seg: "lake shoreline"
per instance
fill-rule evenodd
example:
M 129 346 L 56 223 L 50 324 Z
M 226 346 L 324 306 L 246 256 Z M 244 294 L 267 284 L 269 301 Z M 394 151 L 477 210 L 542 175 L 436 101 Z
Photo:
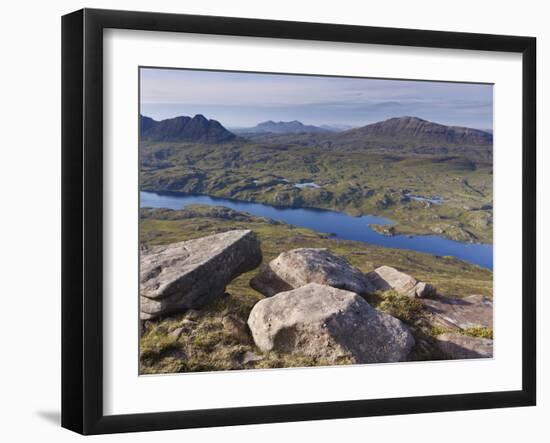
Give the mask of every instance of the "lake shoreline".
M 140 194 L 140 207 L 181 209 L 190 204 L 205 204 L 211 206 L 226 206 L 241 212 L 247 212 L 257 216 L 261 216 L 284 222 L 288 224 L 307 228 L 321 233 L 325 233 L 340 239 L 357 241 L 390 248 L 407 249 L 439 256 L 453 256 L 466 262 L 492 270 L 492 244 L 462 242 L 433 234 L 414 234 L 402 233 L 392 230 L 392 235 L 387 235 L 379 232 L 373 225 L 393 226 L 393 221 L 385 217 L 370 215 L 357 216 L 328 209 L 270 205 L 265 203 L 231 199 L 201 194 L 191 194 L 174 191 L 152 191 L 141 189 Z
M 363 217 L 374 217 L 387 219 L 389 223 L 376 223 L 376 225 L 386 226 L 392 226 L 392 235 L 415 236 L 430 236 L 437 235 L 448 239 L 454 241 L 476 245 L 493 245 L 492 241 L 488 242 L 469 240 L 465 241 L 452 236 L 434 231 L 422 230 L 405 230 L 396 228 L 397 224 L 407 224 L 402 221 L 396 221 L 389 218 L 389 215 L 380 215 L 369 212 L 364 212 L 360 210 L 354 211 L 329 207 L 317 207 L 302 205 L 289 205 L 270 203 L 254 199 L 248 200 L 210 194 L 196 193 L 192 193 L 177 191 L 160 190 L 146 187 L 140 187 L 140 192 L 155 193 L 163 195 L 188 196 L 200 196 L 209 197 L 214 199 L 229 200 L 239 203 L 250 203 L 268 206 L 280 209 L 302 209 L 316 211 L 327 211 L 344 214 L 350 217 L 360 218 Z

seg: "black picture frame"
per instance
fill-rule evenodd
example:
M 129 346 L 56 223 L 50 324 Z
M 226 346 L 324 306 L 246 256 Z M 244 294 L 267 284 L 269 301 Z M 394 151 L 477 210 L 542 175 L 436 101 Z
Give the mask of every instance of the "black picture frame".
M 525 37 L 371 27 L 173 14 L 83 9 L 64 16 L 62 20 L 62 426 L 82 434 L 96 434 L 311 420 L 526 406 L 536 405 L 536 104 L 536 38 Z M 277 405 L 106 416 L 103 411 L 102 273 L 103 259 L 103 188 L 103 122 L 103 31 L 108 28 L 307 40 L 507 52 L 522 54 L 523 75 L 522 122 L 523 183 L 522 356 L 522 390 L 493 392 L 299 404 Z

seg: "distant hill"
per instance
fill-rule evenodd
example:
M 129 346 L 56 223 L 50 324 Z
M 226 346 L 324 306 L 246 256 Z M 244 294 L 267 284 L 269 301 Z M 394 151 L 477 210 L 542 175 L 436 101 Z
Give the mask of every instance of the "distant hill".
M 248 133 L 262 133 L 285 134 L 315 133 L 327 133 L 332 132 L 331 130 L 311 125 L 305 125 L 297 120 L 286 122 L 281 121 L 277 122 L 270 120 L 265 122 L 260 123 L 254 127 L 241 129 L 238 132 L 243 134 Z
M 236 139 L 236 135 L 226 129 L 217 120 L 210 120 L 199 114 L 193 117 L 185 116 L 179 116 L 174 118 L 156 121 L 149 117 L 140 115 L 140 140 L 145 141 L 186 141 L 208 143 L 219 143 L 231 141 Z
M 347 151 L 367 151 L 374 153 L 411 156 L 412 155 L 436 155 L 465 157 L 477 161 L 490 161 L 492 157 L 492 134 L 486 131 L 471 128 L 455 126 L 448 126 L 432 122 L 415 117 L 397 117 L 360 127 L 337 132 L 287 133 L 259 132 L 241 134 L 246 138 L 254 142 L 271 143 L 282 146 L 315 147 L 332 150 Z
M 391 118 L 387 120 L 342 132 L 336 135 L 332 140 L 340 142 L 351 142 L 355 140 L 392 141 L 428 146 L 445 146 L 452 145 L 475 146 L 491 146 L 493 138 L 490 133 L 476 129 L 456 126 L 448 126 L 413 117 L 407 117 Z
M 356 126 L 341 124 L 324 124 L 319 126 L 321 128 L 330 131 L 339 132 L 352 129 Z

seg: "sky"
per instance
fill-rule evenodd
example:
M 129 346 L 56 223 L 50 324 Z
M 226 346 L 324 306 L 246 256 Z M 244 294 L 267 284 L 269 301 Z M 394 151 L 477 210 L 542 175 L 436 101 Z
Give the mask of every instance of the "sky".
M 493 112 L 493 85 L 424 81 L 312 76 L 175 69 L 140 68 L 140 113 L 158 120 L 183 115 L 193 116 L 197 114 L 220 121 L 226 128 L 238 128 L 251 127 L 266 120 L 283 121 L 300 120 L 303 124 L 361 126 L 393 117 L 414 116 L 442 124 L 462 126 L 492 130 Z

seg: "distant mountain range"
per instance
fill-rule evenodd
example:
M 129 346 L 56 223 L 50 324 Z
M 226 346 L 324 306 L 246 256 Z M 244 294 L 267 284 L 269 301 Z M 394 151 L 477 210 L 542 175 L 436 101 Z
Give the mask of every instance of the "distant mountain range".
M 260 123 L 252 128 L 242 128 L 234 131 L 238 133 L 262 133 L 285 134 L 315 133 L 328 133 L 333 131 L 331 129 L 310 125 L 305 125 L 301 122 L 296 120 L 285 122 L 281 121 L 277 122 L 271 120 Z
M 335 132 L 339 132 L 355 128 L 356 126 L 341 124 L 323 124 L 319 126 L 319 127 L 326 130 Z
M 237 138 L 236 135 L 226 129 L 217 120 L 210 120 L 199 114 L 193 117 L 183 116 L 157 121 L 149 117 L 140 115 L 140 139 L 144 141 L 184 141 L 208 143 L 221 143 L 231 141 Z
M 405 147 L 429 147 L 433 148 L 457 146 L 468 147 L 492 147 L 493 135 L 489 132 L 471 128 L 455 126 L 448 126 L 409 116 L 393 118 L 354 129 L 336 131 L 321 127 L 304 124 L 296 120 L 287 122 L 266 121 L 251 128 L 234 130 L 245 138 L 255 141 L 291 144 L 300 144 L 304 146 L 349 147 L 372 147 L 372 143 L 381 143 L 386 146 Z M 140 116 L 140 137 L 142 141 L 183 141 L 205 143 L 220 143 L 242 140 L 215 120 L 210 120 L 200 114 L 193 117 L 183 116 L 157 121 L 145 116 Z
M 383 139 L 394 140 L 411 140 L 418 144 L 435 145 L 469 145 L 482 146 L 491 145 L 493 138 L 492 134 L 481 130 L 471 128 L 455 126 L 448 126 L 432 122 L 415 117 L 406 116 L 404 117 L 394 118 L 342 132 L 335 137 L 338 141 L 359 140 L 379 140 Z

